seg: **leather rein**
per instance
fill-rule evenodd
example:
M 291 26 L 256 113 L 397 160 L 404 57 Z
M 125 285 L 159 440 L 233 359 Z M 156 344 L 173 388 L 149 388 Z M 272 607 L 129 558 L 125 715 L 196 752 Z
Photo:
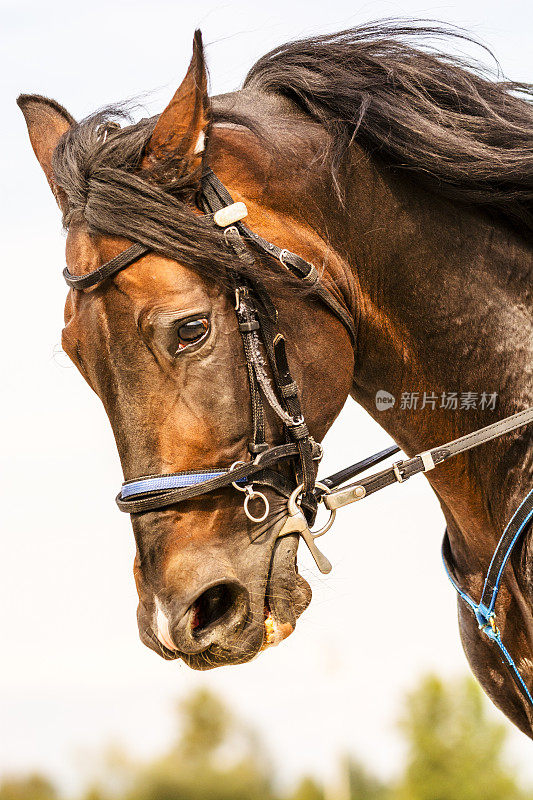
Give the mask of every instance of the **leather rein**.
M 203 175 L 198 203 L 206 224 L 221 228 L 226 243 L 242 268 L 229 275 L 235 298 L 235 310 L 246 362 L 251 398 L 253 435 L 248 447 L 251 459 L 235 463 L 227 468 L 194 469 L 169 474 L 147 475 L 124 482 L 116 499 L 120 511 L 133 514 L 157 510 L 230 486 L 244 493 L 244 510 L 251 523 L 263 522 L 269 514 L 269 499 L 255 486 L 268 487 L 287 499 L 287 517 L 276 538 L 296 532 L 304 539 L 320 571 L 327 574 L 332 566 L 316 546 L 315 539 L 331 528 L 338 509 L 395 483 L 403 483 L 413 475 L 428 472 L 451 457 L 533 422 L 533 406 L 443 445 L 424 452 L 340 488 L 343 484 L 398 452 L 400 447 L 393 445 L 320 481 L 316 480 L 317 467 L 322 456 L 322 446 L 312 438 L 304 419 L 298 386 L 291 376 L 283 335 L 277 332 L 277 311 L 266 289 L 256 278 L 254 252 L 275 258 L 340 320 L 355 346 L 355 328 L 351 316 L 321 281 L 315 267 L 299 256 L 264 239 L 241 223 L 248 213 L 244 203 L 236 203 L 211 169 Z M 455 576 L 449 540 L 446 534 L 443 545 L 443 557 L 447 574 L 460 597 L 474 614 L 481 630 L 496 649 L 517 689 L 533 712 L 533 698 L 503 641 L 497 624 L 495 609 L 504 569 L 514 548 L 533 519 L 533 489 L 523 501 L 505 528 L 489 566 L 480 602 L 476 602 L 461 588 Z M 97 286 L 149 253 L 150 247 L 136 243 L 99 268 L 82 276 L 74 276 L 65 268 L 62 275 L 71 289 L 82 290 Z M 265 441 L 265 401 L 283 425 L 284 442 L 275 446 Z M 320 501 L 330 512 L 329 521 L 318 531 L 310 530 Z M 292 481 L 275 468 L 282 462 L 290 462 L 293 473 Z M 263 514 L 255 516 L 250 508 L 250 501 L 263 502 Z M 264 352 L 271 377 L 266 373 Z

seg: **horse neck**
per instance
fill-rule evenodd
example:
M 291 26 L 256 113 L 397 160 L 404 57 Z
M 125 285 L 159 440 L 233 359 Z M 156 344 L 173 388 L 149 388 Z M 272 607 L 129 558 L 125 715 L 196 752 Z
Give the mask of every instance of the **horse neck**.
M 359 304 L 358 341 L 353 396 L 410 454 L 439 445 L 533 404 L 533 339 L 531 281 L 533 262 L 531 247 L 517 233 L 477 212 L 434 196 L 407 178 L 397 178 L 356 150 L 353 173 L 347 180 L 344 227 L 350 242 L 350 263 Z M 464 540 L 467 551 L 475 538 L 477 552 L 485 548 L 489 554 L 505 522 L 529 488 L 532 473 L 531 430 L 524 429 L 465 454 L 428 475 L 457 539 Z M 452 393 L 476 392 L 478 408 L 456 412 L 441 408 L 442 395 Z M 385 390 L 397 398 L 394 408 L 380 412 L 376 407 L 376 392 Z M 497 393 L 496 407 L 493 412 L 479 410 L 482 393 Z M 401 404 L 412 396 L 418 395 L 418 409 L 407 410 Z M 426 391 L 426 408 L 420 407 Z

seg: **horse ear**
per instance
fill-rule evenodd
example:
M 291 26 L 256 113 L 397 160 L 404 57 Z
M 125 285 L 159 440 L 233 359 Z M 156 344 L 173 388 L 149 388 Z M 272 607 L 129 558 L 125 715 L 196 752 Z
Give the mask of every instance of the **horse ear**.
M 63 190 L 58 187 L 55 181 L 52 165 L 52 156 L 61 136 L 75 124 L 75 120 L 62 106 L 53 100 L 37 95 L 23 95 L 18 96 L 17 102 L 25 118 L 32 147 L 49 183 L 51 189 L 61 210 L 65 214 L 67 207 L 67 198 Z
M 201 31 L 196 29 L 194 36 L 192 58 L 186 75 L 169 104 L 159 117 L 152 134 L 145 148 L 140 169 L 156 173 L 165 164 L 171 164 L 178 169 L 182 176 L 194 172 L 201 164 L 209 118 L 209 104 L 207 90 L 207 77 Z

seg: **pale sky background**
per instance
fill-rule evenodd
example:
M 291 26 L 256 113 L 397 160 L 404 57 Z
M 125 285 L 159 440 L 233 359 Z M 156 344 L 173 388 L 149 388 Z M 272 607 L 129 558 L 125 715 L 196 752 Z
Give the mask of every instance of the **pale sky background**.
M 443 521 L 435 498 L 422 476 L 340 512 L 336 526 L 321 542 L 334 567 L 330 576 L 320 576 L 302 550 L 300 559 L 315 596 L 291 639 L 247 665 L 197 674 L 180 663 L 166 663 L 138 641 L 132 568 L 134 545 L 128 517 L 119 513 L 113 499 L 123 476 L 104 409 L 59 348 L 66 288 L 61 277 L 65 251 L 58 210 L 31 150 L 15 98 L 21 91 L 53 96 L 79 119 L 101 105 L 155 90 L 146 101 L 150 113 L 160 112 L 181 80 L 189 60 L 194 28 L 202 27 L 214 94 L 238 88 L 251 63 L 273 46 L 294 37 L 332 31 L 378 17 L 405 15 L 437 18 L 464 26 L 495 50 L 508 77 L 533 81 L 532 0 L 469 0 L 435 3 L 413 0 L 270 2 L 203 0 L 188 2 L 95 0 L 80 2 L 3 2 L 2 7 L 2 270 L 2 439 L 1 655 L 0 772 L 42 768 L 68 785 L 78 785 L 106 744 L 117 742 L 143 757 L 157 752 L 167 742 L 173 722 L 174 700 L 203 685 L 221 694 L 233 708 L 258 726 L 288 780 L 306 770 L 323 777 L 334 774 L 338 752 L 350 751 L 386 775 L 395 772 L 402 754 L 394 724 L 403 694 L 429 669 L 451 678 L 468 672 L 457 631 L 454 595 L 439 561 Z M 350 401 L 327 440 L 323 476 L 388 444 L 389 436 Z M 510 751 L 517 768 L 533 779 L 530 741 L 513 730 Z M 390 595 L 375 587 L 396 586 L 396 607 L 391 610 Z

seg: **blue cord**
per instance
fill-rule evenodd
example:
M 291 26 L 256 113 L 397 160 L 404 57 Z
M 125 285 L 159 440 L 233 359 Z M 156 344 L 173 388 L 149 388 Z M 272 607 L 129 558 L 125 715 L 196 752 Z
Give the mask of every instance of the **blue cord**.
M 497 575 L 490 603 L 488 607 L 482 603 L 476 603 L 459 585 L 451 573 L 443 553 L 444 568 L 449 579 L 461 599 L 466 602 L 473 612 L 477 620 L 480 630 L 492 641 L 497 645 L 507 665 L 512 669 L 533 709 L 533 698 L 518 669 L 511 655 L 503 643 L 500 632 L 495 624 L 494 610 L 500 588 L 503 571 L 518 540 L 533 517 L 533 506 L 517 530 L 505 553 L 502 563 Z M 521 503 L 506 526 L 491 560 L 484 583 L 482 597 L 486 588 L 492 566 L 507 532 L 526 503 L 533 498 L 533 489 Z

